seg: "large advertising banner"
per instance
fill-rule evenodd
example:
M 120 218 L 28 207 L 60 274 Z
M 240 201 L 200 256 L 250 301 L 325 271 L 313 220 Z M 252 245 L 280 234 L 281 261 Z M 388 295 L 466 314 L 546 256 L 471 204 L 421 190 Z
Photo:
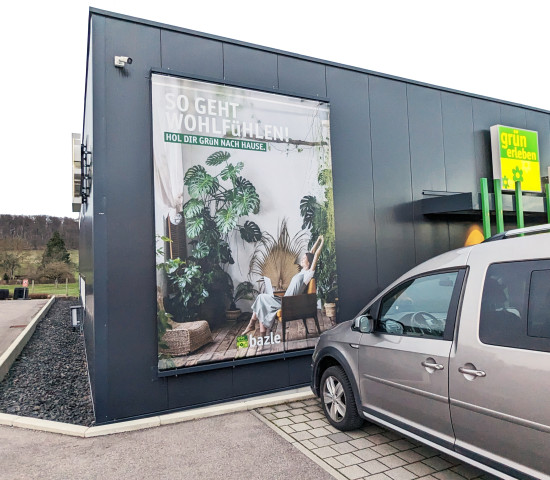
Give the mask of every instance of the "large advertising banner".
M 153 151 L 157 279 L 157 311 L 159 370 L 166 370 L 312 348 L 321 333 L 335 325 L 337 290 L 329 108 L 326 102 L 305 99 L 158 74 L 152 74 Z

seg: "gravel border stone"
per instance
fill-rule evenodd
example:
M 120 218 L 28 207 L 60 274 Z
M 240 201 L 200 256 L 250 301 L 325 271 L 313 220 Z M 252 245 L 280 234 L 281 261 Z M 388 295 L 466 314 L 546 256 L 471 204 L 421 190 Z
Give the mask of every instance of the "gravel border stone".
M 0 412 L 85 426 L 93 426 L 95 423 L 85 356 L 84 337 L 81 331 L 72 331 L 70 307 L 80 304 L 78 300 L 57 298 L 47 315 L 37 326 L 35 332 L 10 370 L 8 374 L 0 384 Z

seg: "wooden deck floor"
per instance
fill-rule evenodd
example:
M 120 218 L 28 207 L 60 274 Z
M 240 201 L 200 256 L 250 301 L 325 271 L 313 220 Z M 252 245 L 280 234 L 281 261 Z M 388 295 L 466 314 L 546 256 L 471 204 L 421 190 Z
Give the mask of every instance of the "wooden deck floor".
M 307 322 L 308 335 L 301 320 L 289 322 L 286 327 L 286 346 L 282 342 L 282 324 L 278 321 L 272 335 L 280 335 L 281 343 L 270 345 L 252 346 L 249 338 L 249 348 L 237 348 L 236 339 L 245 330 L 248 320 L 242 320 L 234 322 L 228 322 L 222 327 L 212 331 L 213 341 L 188 355 L 172 357 L 173 364 L 170 368 L 177 368 L 258 356 L 282 352 L 312 348 L 316 345 L 319 335 L 313 318 L 309 318 Z M 318 315 L 319 325 L 322 332 L 333 327 L 330 318 L 324 315 L 319 310 Z M 251 335 L 258 339 L 260 335 L 258 326 Z

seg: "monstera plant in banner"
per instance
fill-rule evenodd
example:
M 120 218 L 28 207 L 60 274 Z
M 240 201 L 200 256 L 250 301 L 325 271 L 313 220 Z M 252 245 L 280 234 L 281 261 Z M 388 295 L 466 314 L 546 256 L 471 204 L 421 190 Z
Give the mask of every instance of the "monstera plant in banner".
M 242 162 L 233 163 L 229 161 L 231 156 L 229 152 L 218 151 L 209 156 L 206 161 L 207 166 L 217 168 L 217 173 L 210 172 L 202 165 L 191 166 L 185 173 L 184 182 L 190 197 L 183 207 L 187 235 L 193 248 L 190 255 L 186 260 L 188 266 L 198 266 L 208 277 L 208 283 L 205 287 L 212 301 L 221 300 L 223 309 L 223 301 L 232 295 L 232 283 L 223 267 L 234 262 L 228 239 L 229 234 L 237 230 L 243 240 L 251 243 L 259 241 L 263 236 L 257 224 L 249 220 L 240 223 L 245 216 L 259 212 L 260 198 L 253 184 L 241 176 L 244 165 Z M 192 289 L 192 284 L 187 287 Z

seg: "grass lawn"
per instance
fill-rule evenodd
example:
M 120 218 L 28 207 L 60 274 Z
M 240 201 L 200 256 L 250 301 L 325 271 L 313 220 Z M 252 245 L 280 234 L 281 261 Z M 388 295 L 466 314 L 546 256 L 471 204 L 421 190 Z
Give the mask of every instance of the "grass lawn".
M 66 288 L 64 278 L 56 288 L 55 284 L 35 284 L 33 289 L 31 281 L 29 284 L 29 294 L 36 293 L 43 293 L 53 295 L 59 295 L 78 296 L 79 292 L 78 282 L 68 284 L 68 289 Z M 25 278 L 26 272 L 35 270 L 42 260 L 43 250 L 24 250 L 20 262 L 20 267 L 16 269 L 15 274 L 20 278 Z M 73 275 L 78 279 L 78 273 L 77 268 L 79 260 L 79 250 L 68 250 L 73 271 Z M 21 284 L 17 285 L 0 285 L 0 289 L 9 289 L 10 297 L 13 297 L 13 290 L 17 287 L 21 287 Z M 2 271 L 0 271 L 0 280 L 2 275 Z M 11 254 L 16 252 L 7 252 Z
M 66 289 L 66 284 L 60 282 L 56 288 L 55 284 L 35 284 L 33 290 L 32 283 L 29 284 L 29 294 L 34 293 L 43 293 L 60 296 L 61 295 L 66 295 L 68 290 L 68 295 L 78 297 L 79 295 L 79 287 L 77 282 L 68 284 L 68 289 Z M 13 297 L 13 292 L 15 287 L 21 287 L 21 285 L 0 285 L 0 289 L 9 289 L 10 293 L 10 297 Z

